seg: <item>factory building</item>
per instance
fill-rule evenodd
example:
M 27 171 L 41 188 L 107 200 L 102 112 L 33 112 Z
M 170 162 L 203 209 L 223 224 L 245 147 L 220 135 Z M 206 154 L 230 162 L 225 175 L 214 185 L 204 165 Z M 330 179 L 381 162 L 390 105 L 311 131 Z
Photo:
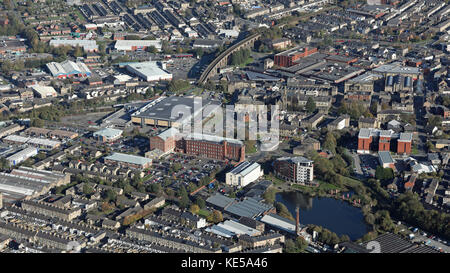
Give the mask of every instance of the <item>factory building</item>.
M 174 129 L 173 127 L 166 130 L 159 134 L 160 135 L 150 137 L 150 151 L 155 150 L 153 149 L 158 149 L 164 153 L 171 152 L 175 149 L 175 138 L 178 133 L 179 135 L 179 131 L 175 128 Z
M 50 150 L 57 148 L 61 145 L 60 141 L 51 140 L 40 138 L 25 137 L 16 135 L 10 135 L 4 138 L 3 137 L 3 142 L 11 144 L 17 144 L 21 145 L 26 143 L 39 148 L 41 149 Z
M 193 119 L 199 115 L 202 119 L 207 117 L 206 108 L 211 113 L 216 111 L 216 109 L 220 109 L 220 102 L 206 99 L 173 96 L 171 97 L 161 97 L 150 102 L 131 115 L 131 121 L 135 124 L 166 127 L 178 127 L 184 124 L 193 124 Z
M 122 51 L 144 51 L 149 47 L 153 46 L 154 47 L 159 51 L 161 50 L 162 46 L 161 40 L 156 39 L 158 40 L 117 40 L 114 46 L 115 50 Z
M 79 40 L 59 39 L 53 39 L 55 40 L 50 40 L 49 45 L 53 47 L 66 46 L 77 47 L 82 47 L 85 52 L 97 52 L 98 50 L 98 46 L 95 40 L 85 40 L 77 39 Z
M 38 149 L 34 147 L 28 147 L 12 155 L 5 159 L 9 162 L 10 167 L 11 166 L 14 166 L 28 159 L 29 158 L 34 156 L 38 154 Z
M 260 178 L 263 174 L 263 170 L 261 170 L 260 164 L 256 163 L 252 163 L 245 161 L 239 164 L 234 168 L 230 172 L 226 173 L 226 185 L 236 186 L 240 188 L 244 187 Z
M 70 175 L 61 173 L 42 170 L 37 170 L 22 166 L 13 170 L 9 173 L 4 172 L 0 173 L 0 192 L 2 192 L 4 201 L 9 203 L 17 200 L 33 198 L 46 193 L 52 188 L 58 186 L 65 185 L 70 182 Z
M 87 77 L 91 76 L 91 72 L 89 68 L 84 63 L 80 62 L 75 62 L 68 60 L 65 61 L 60 63 L 55 62 L 51 62 L 47 64 L 46 65 L 47 69 L 49 70 L 53 77 L 56 77 L 61 79 L 65 78 L 74 77 Z
M 175 146 L 176 146 L 175 151 L 183 153 L 188 155 L 192 155 L 219 160 L 230 160 L 239 162 L 245 160 L 245 146 L 243 142 L 239 140 L 210 135 L 202 134 L 197 134 L 193 133 L 181 138 L 180 140 L 176 141 Z
M 317 48 L 308 49 L 308 47 L 303 47 L 300 46 L 293 48 L 280 53 L 276 54 L 274 58 L 274 64 L 278 66 L 285 67 L 289 67 L 294 65 L 296 60 L 306 57 L 312 54 L 317 52 Z

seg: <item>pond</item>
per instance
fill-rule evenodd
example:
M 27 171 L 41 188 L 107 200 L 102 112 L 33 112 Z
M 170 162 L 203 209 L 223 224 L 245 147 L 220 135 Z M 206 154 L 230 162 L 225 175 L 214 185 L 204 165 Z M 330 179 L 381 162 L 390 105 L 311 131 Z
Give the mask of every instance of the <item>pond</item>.
M 295 210 L 298 205 L 300 209 L 299 215 L 300 223 L 304 225 L 313 224 L 326 228 L 340 236 L 344 234 L 348 235 L 352 241 L 359 239 L 370 230 L 369 224 L 365 223 L 363 214 L 360 208 L 355 207 L 344 201 L 326 197 L 313 197 L 297 192 L 281 192 L 276 194 L 276 201 L 284 204 L 295 218 Z

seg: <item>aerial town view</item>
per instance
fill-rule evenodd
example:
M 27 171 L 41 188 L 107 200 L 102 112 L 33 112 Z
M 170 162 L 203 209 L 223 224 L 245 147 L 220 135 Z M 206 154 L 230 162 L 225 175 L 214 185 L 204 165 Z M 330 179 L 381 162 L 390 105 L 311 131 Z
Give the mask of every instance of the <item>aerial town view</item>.
M 0 255 L 11 253 L 175 253 L 186 255 L 221 253 L 236 255 L 281 253 L 356 253 L 450 253 L 450 0 L 0 0 Z M 252 257 L 252 267 L 265 267 L 267 260 Z M 202 267 L 189 258 L 181 267 Z M 214 259 L 202 265 L 213 267 Z

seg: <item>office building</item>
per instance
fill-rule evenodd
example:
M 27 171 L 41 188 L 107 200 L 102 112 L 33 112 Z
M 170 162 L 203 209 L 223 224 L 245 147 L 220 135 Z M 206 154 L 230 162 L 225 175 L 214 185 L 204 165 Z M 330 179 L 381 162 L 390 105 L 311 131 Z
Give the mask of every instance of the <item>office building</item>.
M 245 161 L 239 164 L 226 174 L 226 184 L 231 186 L 244 187 L 260 178 L 263 174 L 263 170 L 261 170 L 260 164 L 256 163 L 252 163 Z
M 121 138 L 123 131 L 118 129 L 109 128 L 105 128 L 105 129 L 100 130 L 93 133 L 93 137 L 97 140 L 103 142 L 113 142 Z

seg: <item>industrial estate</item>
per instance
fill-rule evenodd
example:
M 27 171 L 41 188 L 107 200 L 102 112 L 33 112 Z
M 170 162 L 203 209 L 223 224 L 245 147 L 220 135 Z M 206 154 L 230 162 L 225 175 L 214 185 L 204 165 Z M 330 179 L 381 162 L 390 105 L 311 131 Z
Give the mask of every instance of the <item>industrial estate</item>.
M 76 0 L 32 1 L 2 0 L 0 9 L 0 253 L 343 253 L 372 253 L 374 242 L 381 253 L 450 253 L 450 4 L 444 0 L 103 0 Z

